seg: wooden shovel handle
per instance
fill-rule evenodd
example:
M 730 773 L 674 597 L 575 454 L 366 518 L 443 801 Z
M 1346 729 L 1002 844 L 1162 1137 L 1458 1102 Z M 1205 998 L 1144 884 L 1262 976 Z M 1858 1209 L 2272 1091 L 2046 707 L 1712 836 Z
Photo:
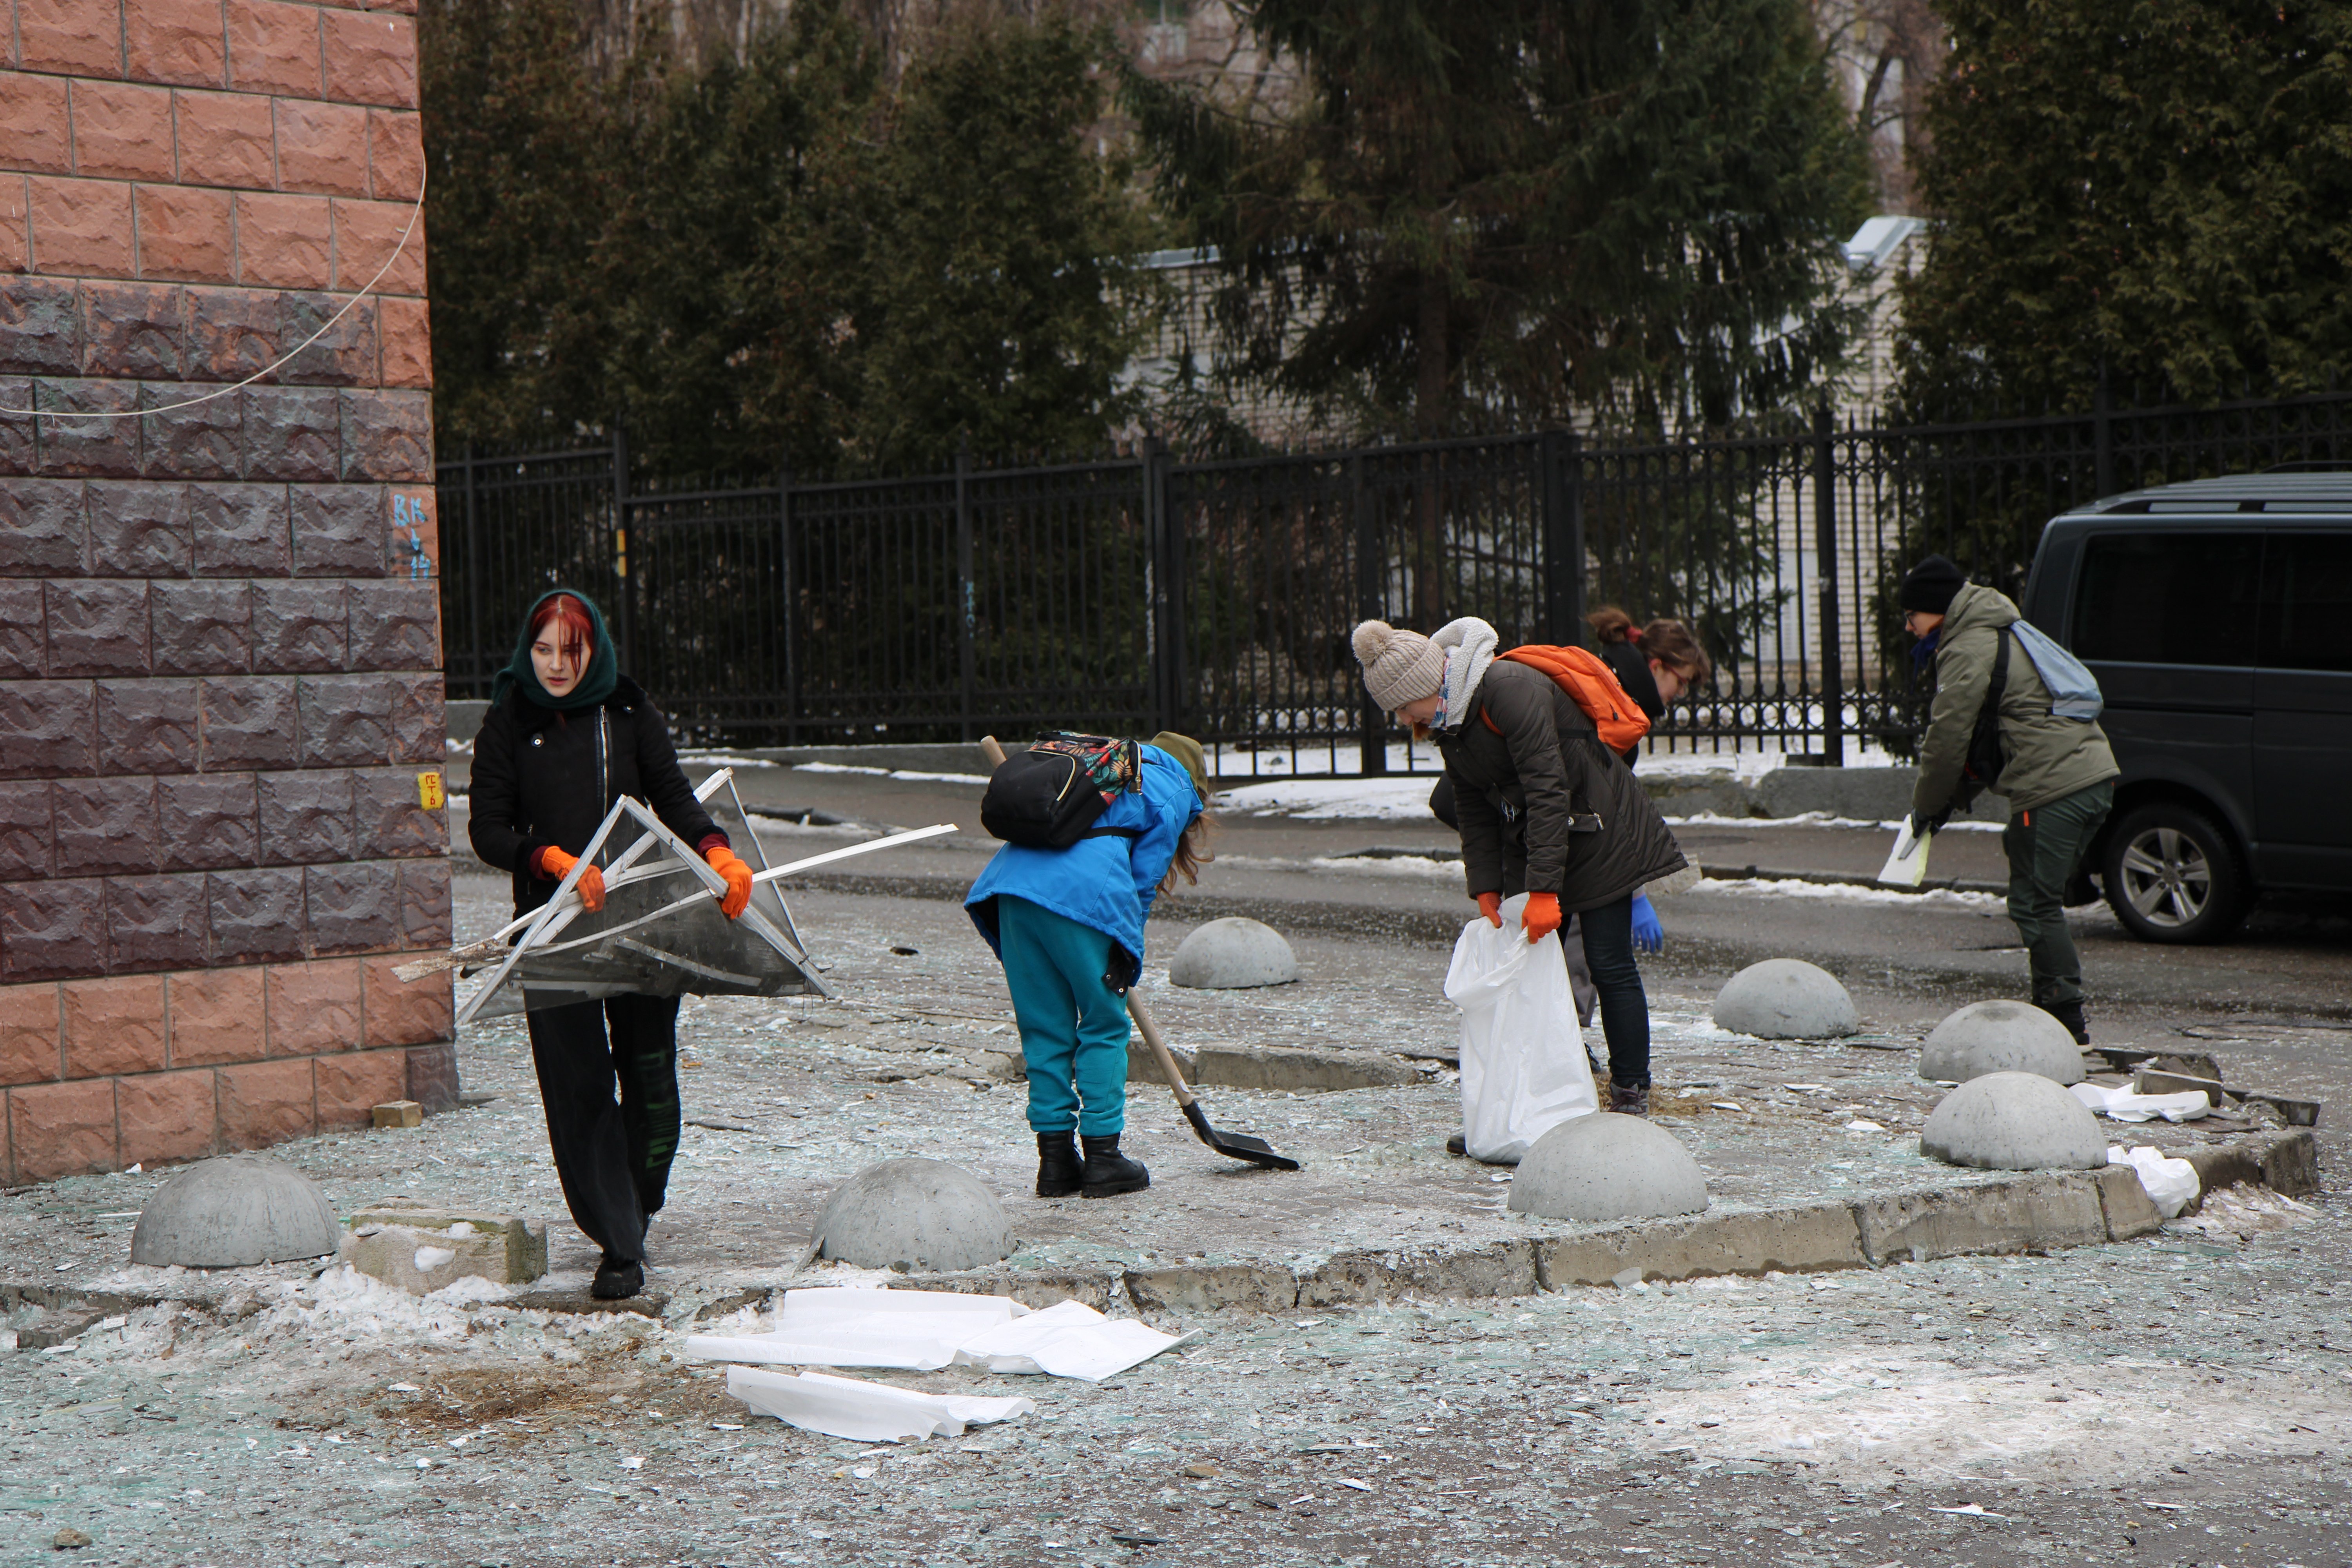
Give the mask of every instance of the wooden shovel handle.
M 1172 1088 L 1180 1107 L 1190 1107 L 1194 1100 L 1173 1057 L 1160 1034 L 1156 1024 L 1139 998 L 1130 990 L 1127 1002 L 1131 1018 L 1155 1058 L 1165 1079 Z M 1006 753 L 1000 742 L 992 735 L 982 737 L 979 743 L 992 766 L 1003 765 Z
M 1180 1107 L 1190 1107 L 1195 1101 L 1172 1055 L 1163 1040 L 1154 1021 L 1139 997 L 1130 990 L 1128 999 L 1129 1011 L 1132 1019 L 1157 1061 L 1165 1079 L 1171 1087 Z

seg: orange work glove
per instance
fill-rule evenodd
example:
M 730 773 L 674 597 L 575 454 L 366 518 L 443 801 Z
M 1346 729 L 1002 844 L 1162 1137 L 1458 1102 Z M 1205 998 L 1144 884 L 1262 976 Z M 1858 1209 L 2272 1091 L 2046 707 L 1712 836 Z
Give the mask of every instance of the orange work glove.
M 601 911 L 605 901 L 605 889 L 600 868 L 592 864 L 584 870 L 575 887 L 584 907 L 590 913 Z M 540 851 L 536 871 L 543 879 L 560 881 L 577 862 L 578 858 L 550 845 Z
M 719 899 L 722 914 L 731 921 L 739 917 L 748 905 L 753 884 L 753 874 L 750 867 L 724 846 L 713 847 L 706 852 L 706 860 L 727 882 L 727 892 Z
M 1523 928 L 1530 943 L 1557 931 L 1563 921 L 1556 894 L 1534 891 L 1528 895 L 1522 920 Z
M 1501 924 L 1499 910 L 1501 897 L 1497 891 L 1480 892 L 1475 896 L 1477 906 L 1481 913 L 1493 926 L 1499 928 Z

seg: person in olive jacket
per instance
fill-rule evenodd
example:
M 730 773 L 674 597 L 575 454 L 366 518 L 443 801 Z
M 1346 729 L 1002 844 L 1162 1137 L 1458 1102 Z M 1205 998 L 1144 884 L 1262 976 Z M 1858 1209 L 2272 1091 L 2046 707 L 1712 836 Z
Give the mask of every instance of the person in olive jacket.
M 625 795 L 643 801 L 728 880 L 721 910 L 731 920 L 747 905 L 753 878 L 695 796 L 677 761 L 665 718 L 637 685 L 618 672 L 617 654 L 596 606 L 583 595 L 559 588 L 534 604 L 510 663 L 495 679 L 491 707 L 473 746 L 469 839 L 484 862 L 511 873 L 518 915 L 545 905 L 614 805 Z M 604 1252 L 592 1289 L 599 1299 L 632 1298 L 642 1289 L 647 1222 L 662 1206 L 680 1131 L 676 1037 L 677 997 L 624 995 L 528 1010 L 526 1017 L 555 1164 L 573 1221 Z M 601 866 L 585 868 L 576 889 L 590 911 L 602 909 L 604 894 Z M 607 861 L 636 836 L 609 836 L 599 858 Z
M 1368 691 L 1378 706 L 1434 740 L 1452 785 L 1468 891 L 1489 921 L 1499 926 L 1502 899 L 1528 892 L 1522 924 L 1531 942 L 1557 931 L 1569 912 L 1580 915 L 1581 943 L 1597 992 L 1610 1059 L 1612 1111 L 1645 1116 L 1650 1085 L 1649 1017 L 1632 938 L 1633 900 L 1646 884 L 1679 870 L 1686 862 L 1650 800 L 1570 694 L 1539 669 L 1496 658 L 1497 635 L 1484 620 L 1465 616 L 1429 637 L 1374 620 L 1358 626 L 1352 638 Z
M 2011 869 L 2007 910 L 2028 952 L 2032 1002 L 2063 1024 L 2079 1045 L 2089 1045 L 2081 960 L 2065 921 L 2065 893 L 2112 807 L 2119 766 L 2099 723 L 2060 716 L 2032 659 L 2007 631 L 2021 616 L 2014 603 L 1990 586 L 1969 584 L 1955 563 L 1931 554 L 1907 573 L 1898 591 L 1906 630 L 1919 640 L 1913 656 L 1932 679 L 1933 699 L 1928 724 L 1920 744 L 1911 816 L 1916 832 L 1933 833 L 1982 790 L 1997 790 L 2012 813 L 2002 840 Z M 2000 764 L 1993 778 L 1977 778 L 1968 769 L 1972 742 L 2004 639 L 2011 645 L 1997 712 Z

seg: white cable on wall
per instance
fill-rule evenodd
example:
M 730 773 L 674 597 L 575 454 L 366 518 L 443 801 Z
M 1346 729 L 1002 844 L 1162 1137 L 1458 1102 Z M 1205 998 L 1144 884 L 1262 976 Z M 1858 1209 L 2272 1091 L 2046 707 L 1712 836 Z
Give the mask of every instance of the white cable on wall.
M 370 296 L 404 250 L 421 212 L 425 190 L 425 174 L 420 169 L 420 190 L 406 226 L 393 252 L 373 278 L 340 310 L 308 338 L 276 361 L 238 382 L 201 395 L 158 407 L 123 411 L 80 412 L 0 406 L 0 416 L 74 419 L 105 419 L 145 417 L 192 406 L 239 391 L 284 366 L 330 331 L 360 302 Z

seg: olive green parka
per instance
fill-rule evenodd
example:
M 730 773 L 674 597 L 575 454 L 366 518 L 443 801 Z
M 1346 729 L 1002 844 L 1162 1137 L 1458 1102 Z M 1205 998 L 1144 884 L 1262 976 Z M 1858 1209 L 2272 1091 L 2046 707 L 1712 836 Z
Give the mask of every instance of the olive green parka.
M 1912 807 L 1916 817 L 1926 818 L 1967 804 L 1971 794 L 1962 773 L 1976 724 L 1990 686 L 2002 629 L 2021 617 L 2015 604 L 1990 587 L 1972 584 L 1961 587 L 1946 614 L 1934 658 L 1934 695 L 1928 728 L 1921 745 Z M 2032 809 L 2118 775 L 2119 770 L 2100 725 L 2053 714 L 2050 692 L 2023 647 L 2012 638 L 1999 719 L 2005 765 L 1990 787 L 2006 798 L 2012 812 Z

